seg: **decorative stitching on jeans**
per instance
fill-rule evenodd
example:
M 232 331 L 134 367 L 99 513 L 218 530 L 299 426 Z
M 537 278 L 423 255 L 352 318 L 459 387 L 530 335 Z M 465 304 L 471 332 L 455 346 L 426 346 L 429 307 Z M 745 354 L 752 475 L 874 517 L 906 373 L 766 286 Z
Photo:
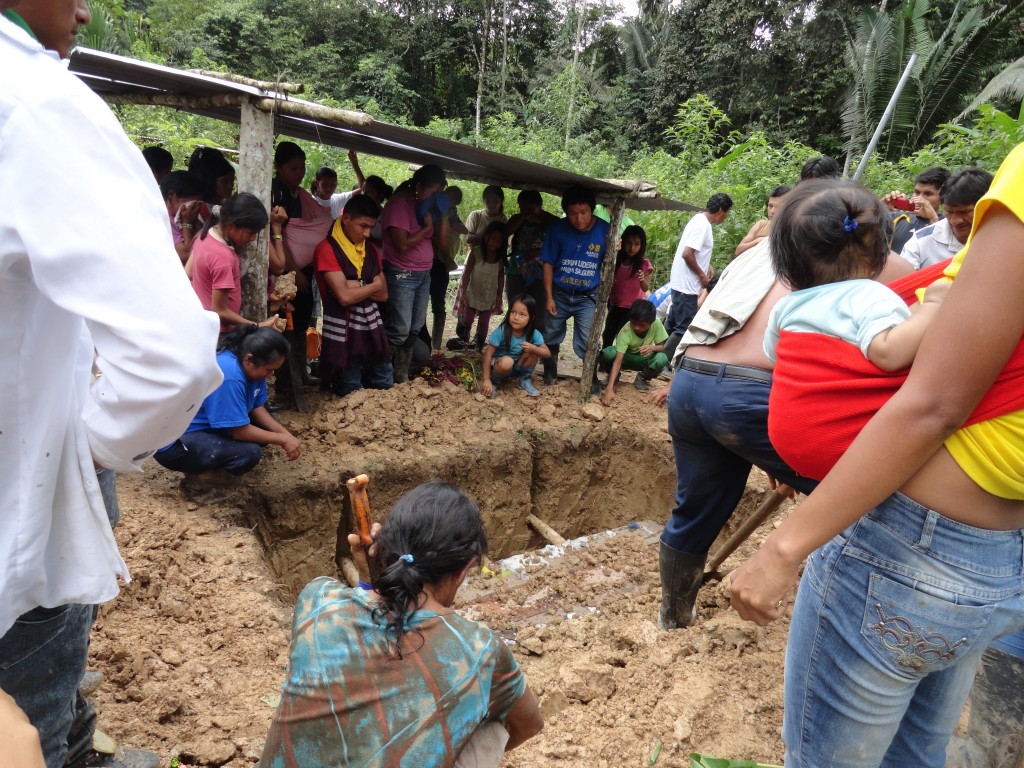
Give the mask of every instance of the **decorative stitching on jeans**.
M 953 643 L 941 633 L 926 634 L 903 616 L 886 616 L 881 602 L 874 604 L 879 618 L 879 623 L 866 627 L 877 634 L 883 646 L 897 655 L 896 661 L 899 665 L 918 670 L 923 669 L 927 663 L 938 661 L 951 661 L 955 656 L 955 650 L 968 641 L 965 636 Z

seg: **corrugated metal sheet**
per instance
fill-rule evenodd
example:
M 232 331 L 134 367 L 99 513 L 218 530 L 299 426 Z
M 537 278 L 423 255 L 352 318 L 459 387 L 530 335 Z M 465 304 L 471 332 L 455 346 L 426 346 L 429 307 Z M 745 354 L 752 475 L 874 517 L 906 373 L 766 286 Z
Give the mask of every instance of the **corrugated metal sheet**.
M 659 197 L 628 197 L 635 191 L 632 183 L 597 179 L 436 137 L 414 130 L 376 120 L 367 115 L 364 124 L 355 125 L 323 117 L 312 118 L 279 111 L 275 117 L 275 130 L 279 134 L 418 165 L 433 163 L 442 166 L 451 177 L 485 182 L 516 189 L 530 188 L 557 194 L 570 185 L 581 184 L 592 188 L 604 202 L 625 194 L 627 208 L 640 211 L 659 210 L 696 211 L 701 208 Z M 78 47 L 70 57 L 69 68 L 93 90 L 103 97 L 165 96 L 207 100 L 203 103 L 177 107 L 186 111 L 235 123 L 240 123 L 239 99 L 254 97 L 317 107 L 314 103 L 251 85 Z M 653 186 L 640 182 L 640 189 L 653 190 Z

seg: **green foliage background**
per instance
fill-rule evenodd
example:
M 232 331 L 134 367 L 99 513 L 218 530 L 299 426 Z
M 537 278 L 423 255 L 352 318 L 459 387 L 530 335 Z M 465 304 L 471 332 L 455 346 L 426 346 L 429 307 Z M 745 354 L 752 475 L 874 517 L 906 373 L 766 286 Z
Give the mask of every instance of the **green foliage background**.
M 598 177 L 641 178 L 656 183 L 665 196 L 700 206 L 717 191 L 728 192 L 736 204 L 727 222 L 716 230 L 715 265 L 724 266 L 750 225 L 763 216 L 768 192 L 780 183 L 794 184 L 804 160 L 828 153 L 855 167 L 866 130 L 876 123 L 904 55 L 917 49 L 923 58 L 878 155 L 868 165 L 863 181 L 878 193 L 911 187 L 914 174 L 932 165 L 997 167 L 1010 148 L 1024 139 L 1018 93 L 984 106 L 962 125 L 952 122 L 986 81 L 1024 53 L 1024 0 L 908 0 L 885 9 L 863 0 L 640 0 L 638 16 L 627 17 L 605 0 L 179 0 L 92 0 L 93 20 L 82 36 L 85 45 L 176 66 L 227 71 L 259 79 L 301 81 L 313 101 L 367 111 L 378 119 L 418 128 L 432 134 Z M 183 163 L 195 147 L 206 143 L 232 152 L 237 146 L 237 127 L 161 107 L 116 107 L 123 125 L 138 145 L 161 144 Z M 658 213 L 632 214 L 646 228 L 657 281 L 665 280 L 678 237 L 689 215 Z M 324 164 L 338 169 L 341 187 L 354 182 L 344 151 L 306 143 L 308 175 Z M 364 156 L 361 167 L 396 184 L 410 174 L 402 163 Z M 463 216 L 480 205 L 480 184 L 455 182 L 464 189 Z M 547 196 L 544 207 L 558 212 L 558 200 Z M 505 205 L 515 211 L 514 192 Z

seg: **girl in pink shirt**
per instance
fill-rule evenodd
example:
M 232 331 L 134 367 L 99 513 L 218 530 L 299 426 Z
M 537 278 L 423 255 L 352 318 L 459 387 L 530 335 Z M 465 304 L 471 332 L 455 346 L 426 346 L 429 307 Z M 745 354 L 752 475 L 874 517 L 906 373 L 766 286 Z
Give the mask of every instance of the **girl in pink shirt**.
M 628 320 L 630 308 L 635 300 L 645 298 L 649 289 L 648 279 L 653 270 L 652 264 L 646 257 L 646 234 L 643 228 L 637 225 L 630 225 L 622 232 L 613 285 L 609 298 L 608 313 L 603 333 L 603 348 L 614 345 L 615 338 L 618 332 Z

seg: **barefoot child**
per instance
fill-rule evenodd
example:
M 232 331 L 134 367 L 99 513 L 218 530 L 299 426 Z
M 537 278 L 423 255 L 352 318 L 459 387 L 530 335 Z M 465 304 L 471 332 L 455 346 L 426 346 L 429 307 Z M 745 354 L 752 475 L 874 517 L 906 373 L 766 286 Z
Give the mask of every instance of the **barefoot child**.
M 533 384 L 531 379 L 537 360 L 549 358 L 550 353 L 540 333 L 536 328 L 538 310 L 536 302 L 531 295 L 524 293 L 513 299 L 509 309 L 501 324 L 491 335 L 484 351 L 482 363 L 483 368 L 481 390 L 484 395 L 494 398 L 502 381 L 511 376 L 519 377 L 519 385 L 530 397 L 539 397 L 540 393 Z
M 601 353 L 600 368 L 610 374 L 601 402 L 608 407 L 614 399 L 614 385 L 622 369 L 639 371 L 633 383 L 637 391 L 646 392 L 649 388 L 648 382 L 659 374 L 668 363 L 664 348 L 669 335 L 661 322 L 657 318 L 657 310 L 651 302 L 645 299 L 636 299 L 629 310 L 628 321 L 616 335 L 614 346 L 608 346 Z
M 476 347 L 479 352 L 483 350 L 492 313 L 500 308 L 504 282 L 503 266 L 507 255 L 507 237 L 504 223 L 495 220 L 489 224 L 482 234 L 480 244 L 474 247 L 465 266 L 465 292 L 461 323 L 468 333 L 475 318 L 477 318 Z
M 769 436 L 777 451 L 788 464 L 803 475 L 821 480 L 867 421 L 865 411 L 874 411 L 903 379 L 927 329 L 950 284 L 944 280 L 931 284 L 924 293 L 922 303 L 911 310 L 893 290 L 872 280 L 884 267 L 889 250 L 889 217 L 886 208 L 869 190 L 850 182 L 825 180 L 801 186 L 789 194 L 772 235 L 772 259 L 777 275 L 795 291 L 778 302 L 770 316 L 764 346 L 766 356 L 775 363 L 769 406 Z

